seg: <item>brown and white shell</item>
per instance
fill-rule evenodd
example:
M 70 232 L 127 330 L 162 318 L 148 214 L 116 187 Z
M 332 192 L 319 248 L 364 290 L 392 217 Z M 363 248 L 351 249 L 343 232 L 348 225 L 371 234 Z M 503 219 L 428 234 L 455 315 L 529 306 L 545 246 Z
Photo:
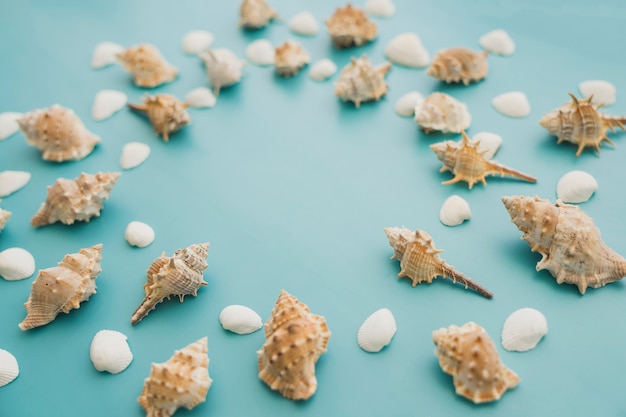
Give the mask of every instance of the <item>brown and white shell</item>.
M 189 105 L 182 102 L 172 95 L 166 94 L 158 94 L 154 96 L 146 95 L 143 104 L 137 104 L 129 103 L 128 106 L 133 110 L 147 114 L 155 132 L 162 137 L 165 142 L 168 142 L 170 134 L 174 133 L 191 122 L 191 118 L 186 109 Z
M 270 21 L 277 18 L 277 13 L 267 4 L 265 0 L 243 0 L 240 7 L 240 18 L 239 25 L 244 28 L 253 30 L 262 28 L 268 25 Z
M 296 41 L 287 41 L 275 49 L 275 54 L 274 63 L 277 74 L 284 77 L 288 77 L 296 75 L 300 70 L 310 62 L 311 58 L 309 53 Z
M 178 69 L 167 62 L 158 49 L 152 44 L 145 43 L 137 46 L 126 49 L 116 55 L 117 59 L 121 63 L 125 70 L 131 73 L 135 84 L 140 87 L 145 87 L 152 88 L 172 81 L 178 76 Z
M 94 175 L 83 173 L 74 180 L 59 178 L 53 185 L 49 186 L 46 200 L 31 220 L 31 225 L 37 227 L 59 222 L 70 225 L 77 221 L 88 221 L 95 216 L 99 216 L 105 200 L 109 198 L 110 192 L 121 174 L 117 172 L 110 173 L 98 173 Z
M 477 403 L 483 403 L 498 400 L 506 390 L 516 387 L 520 380 L 517 374 L 505 366 L 502 362 L 495 346 L 485 329 L 473 322 L 469 322 L 460 327 L 453 325 L 433 331 L 433 340 L 436 347 L 435 354 L 443 371 L 453 376 L 453 381 L 457 394 Z
M 208 266 L 206 259 L 208 255 L 209 243 L 201 244 L 193 244 L 188 247 L 177 250 L 171 257 L 167 257 L 164 253 L 152 263 L 147 271 L 147 280 L 144 286 L 146 296 L 131 317 L 131 324 L 135 325 L 146 316 L 161 302 L 166 298 L 168 299 L 172 296 L 178 296 L 182 303 L 186 295 L 196 296 L 199 288 L 208 284 L 203 280 L 203 272 Z
M 214 50 L 208 49 L 198 55 L 204 62 L 209 81 L 214 89 L 214 96 L 218 96 L 222 88 L 236 84 L 241 80 L 243 73 L 243 69 L 245 62 L 237 57 L 233 52 L 225 48 L 219 48 Z
M 146 412 L 146 417 L 170 417 L 181 407 L 190 410 L 204 401 L 212 383 L 208 369 L 209 362 L 208 353 L 208 338 L 204 337 L 176 351 L 170 359 L 163 363 L 152 363 L 150 375 L 145 379 L 143 391 L 138 398 L 138 402 Z
M 445 93 L 434 92 L 425 99 L 419 102 L 415 109 L 415 121 L 425 133 L 430 133 L 434 131 L 438 131 L 442 133 L 459 133 L 470 126 L 471 120 L 471 116 L 467 108 L 466 104 Z
M 91 247 L 82 249 L 77 253 L 65 255 L 62 261 L 58 263 L 58 266 L 40 270 L 32 285 L 30 296 L 25 304 L 27 316 L 19 325 L 20 329 L 26 330 L 45 325 L 53 321 L 60 312 L 67 313 L 71 310 L 79 308 L 81 302 L 87 301 L 96 291 L 96 279 L 101 270 L 100 264 L 102 256 L 102 244 L 98 244 Z
M 387 94 L 388 86 L 384 79 L 391 68 L 391 63 L 386 62 L 374 68 L 371 63 L 364 55 L 358 59 L 353 57 L 350 64 L 345 66 L 339 76 L 339 78 L 335 85 L 335 90 L 334 94 L 342 100 L 354 102 L 355 107 L 359 108 L 361 103 L 374 100 L 377 101 Z
M 446 277 L 460 283 L 487 298 L 492 298 L 493 294 L 463 274 L 457 271 L 438 255 L 444 250 L 436 249 L 432 238 L 428 233 L 422 230 L 411 231 L 407 228 L 389 227 L 384 229 L 390 245 L 395 250 L 391 259 L 400 260 L 401 270 L 397 278 L 407 277 L 411 279 L 413 287 L 423 282 L 430 283 L 438 276 Z
M 465 85 L 481 80 L 486 77 L 488 70 L 487 55 L 488 57 L 488 51 L 476 52 L 466 48 L 452 48 L 440 51 L 435 56 L 430 66 L 425 73 L 447 83 L 456 83 L 461 82 Z
M 592 218 L 577 206 L 564 203 L 558 199 L 554 205 L 548 200 L 537 197 L 517 196 L 504 196 L 502 200 L 513 222 L 523 233 L 521 237 L 530 245 L 531 251 L 540 253 L 543 257 L 536 265 L 537 272 L 546 268 L 556 280 L 558 284 L 565 283 L 577 285 L 580 293 L 584 294 L 588 287 L 597 288 L 618 280 L 626 276 L 626 260 L 610 248 L 602 241 L 600 231 L 595 225 Z
M 100 142 L 100 138 L 87 130 L 80 118 L 70 109 L 56 104 L 46 109 L 38 109 L 27 113 L 17 120 L 21 130 L 25 134 L 28 144 L 37 147 L 42 153 L 43 160 L 59 162 L 82 159 L 91 153 L 96 145 Z
M 521 172 L 507 167 L 493 160 L 484 159 L 483 154 L 489 150 L 480 151 L 480 141 L 471 141 L 463 130 L 462 133 L 462 140 L 458 142 L 448 140 L 430 145 L 431 150 L 435 153 L 437 157 L 443 164 L 440 172 L 450 171 L 454 176 L 452 179 L 442 182 L 442 184 L 452 184 L 461 181 L 466 181 L 470 190 L 476 182 L 481 182 L 486 186 L 486 177 L 492 175 L 508 176 L 530 182 L 536 182 L 537 179 Z
M 561 107 L 545 114 L 538 123 L 551 134 L 557 136 L 557 144 L 567 141 L 577 145 L 577 158 L 586 147 L 594 148 L 599 156 L 600 152 L 600 145 L 605 141 L 612 145 L 615 145 L 607 136 L 607 130 L 614 132 L 616 127 L 625 130 L 626 116 L 610 116 L 598 111 L 603 104 L 596 104 L 592 102 L 593 96 L 580 100 L 570 93 L 572 100 Z
M 333 15 L 325 22 L 332 41 L 335 47 L 339 49 L 360 46 L 369 42 L 375 39 L 377 35 L 377 28 L 375 23 L 369 19 L 367 14 L 362 10 L 349 4 L 342 8 L 337 8 Z
M 4 228 L 5 226 L 12 214 L 11 212 L 6 210 L 0 209 L 0 233 Z
M 265 324 L 266 343 L 257 351 L 259 376 L 270 388 L 277 391 L 286 398 L 294 400 L 305 400 L 309 398 L 316 392 L 317 384 L 315 373 L 315 365 L 320 355 L 327 351 L 327 344 L 331 334 L 326 324 L 324 317 L 311 313 L 307 305 L 299 301 L 292 295 L 282 290 L 272 311 L 271 316 Z

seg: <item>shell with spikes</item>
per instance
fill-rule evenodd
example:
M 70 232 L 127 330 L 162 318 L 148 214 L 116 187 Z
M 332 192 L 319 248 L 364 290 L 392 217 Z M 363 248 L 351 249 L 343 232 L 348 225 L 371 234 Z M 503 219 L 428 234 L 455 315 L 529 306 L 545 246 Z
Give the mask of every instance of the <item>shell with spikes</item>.
M 180 101 L 174 96 L 167 94 L 158 94 L 154 96 L 146 95 L 143 104 L 137 104 L 129 103 L 128 106 L 133 110 L 147 114 L 155 132 L 162 137 L 165 142 L 168 142 L 170 134 L 174 133 L 191 122 L 191 118 L 186 109 L 189 105 Z
M 377 35 L 377 27 L 375 23 L 369 19 L 366 13 L 360 9 L 349 4 L 342 8 L 338 8 L 329 19 L 325 22 L 330 36 L 334 46 L 338 49 L 355 47 L 363 45 L 375 39 Z
M 116 57 L 126 71 L 131 72 L 135 85 L 141 87 L 153 88 L 172 81 L 178 76 L 178 69 L 165 60 L 158 49 L 153 44 L 144 43 L 135 47 L 129 48 L 117 54 Z
M 386 62 L 375 68 L 364 55 L 357 59 L 353 57 L 350 64 L 346 65 L 343 69 L 335 86 L 335 95 L 344 101 L 352 101 L 358 109 L 361 103 L 372 100 L 377 101 L 387 94 L 388 86 L 384 79 L 391 68 L 391 63 Z
M 469 85 L 472 82 L 481 80 L 486 77 L 488 69 L 487 59 L 488 53 L 487 51 L 477 53 L 467 48 L 450 48 L 437 53 L 426 73 L 431 76 L 447 83 L 456 83 L 461 82 L 465 85 Z

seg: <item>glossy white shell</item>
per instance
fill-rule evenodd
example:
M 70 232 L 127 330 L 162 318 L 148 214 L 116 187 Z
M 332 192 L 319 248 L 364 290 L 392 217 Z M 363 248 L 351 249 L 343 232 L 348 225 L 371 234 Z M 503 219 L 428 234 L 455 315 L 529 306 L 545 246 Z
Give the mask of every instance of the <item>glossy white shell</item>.
M 17 121 L 19 119 L 24 115 L 22 113 L 12 112 L 5 112 L 0 114 L 0 141 L 6 139 L 11 136 L 19 130 L 19 125 Z
M 425 98 L 417 91 L 413 91 L 403 95 L 395 104 L 394 109 L 397 114 L 404 117 L 410 117 L 414 115 L 415 109 Z
M 91 63 L 93 69 L 97 69 L 114 64 L 118 62 L 116 56 L 120 52 L 124 51 L 124 47 L 120 45 L 110 42 L 104 42 L 97 44 L 94 50 Z
M 212 91 L 205 87 L 200 87 L 192 90 L 186 95 L 185 100 L 186 104 L 193 108 L 209 108 L 215 106 L 216 102 L 216 98 Z
M 396 10 L 395 6 L 391 0 L 367 0 L 364 6 L 364 9 L 366 13 L 372 16 L 383 18 L 389 18 L 394 15 Z
M 31 173 L 23 171 L 17 171 L 8 170 L 0 172 L 0 197 L 5 197 L 15 192 L 23 187 L 29 182 L 31 178 Z
M 289 25 L 289 29 L 294 33 L 301 35 L 308 36 L 312 36 L 316 35 L 319 31 L 319 25 L 316 19 L 312 13 L 308 12 L 301 12 L 296 15 L 290 20 Z
M 150 153 L 150 147 L 144 143 L 138 142 L 131 142 L 124 145 L 120 159 L 120 166 L 124 169 L 131 169 L 136 167 L 144 162 L 148 157 Z
M 396 36 L 386 45 L 384 52 L 386 57 L 394 64 L 414 68 L 422 68 L 427 66 L 430 61 L 430 55 L 423 45 L 417 34 L 408 32 Z
M 501 136 L 493 133 L 487 132 L 480 132 L 475 134 L 472 138 L 472 142 L 479 140 L 478 152 L 482 154 L 483 158 L 486 160 L 492 159 L 495 154 L 499 149 L 503 141 Z
M 453 195 L 446 199 L 441 208 L 439 214 L 439 218 L 442 223 L 447 226 L 456 226 L 471 218 L 471 212 L 469 204 L 461 197 L 457 195 Z
M 255 332 L 260 329 L 263 325 L 261 317 L 253 310 L 248 307 L 241 305 L 229 305 L 222 310 L 219 316 L 220 323 L 224 329 L 239 334 L 249 334 Z
M 492 99 L 492 104 L 495 109 L 502 114 L 510 117 L 519 118 L 528 116 L 531 112 L 530 105 L 526 96 L 523 92 L 517 91 L 512 91 L 501 94 Z
M 547 334 L 548 330 L 547 322 L 545 316 L 538 310 L 531 308 L 523 308 L 514 312 L 506 319 L 504 323 L 501 337 L 502 345 L 506 350 L 523 352 L 533 349 L 539 342 L 543 336 Z
M 141 248 L 145 247 L 149 245 L 154 241 L 155 237 L 155 233 L 151 226 L 145 223 L 137 221 L 131 221 L 127 226 L 125 230 L 125 239 L 130 245 L 135 246 Z
M 482 48 L 491 53 L 506 56 L 512 55 L 515 50 L 515 44 L 508 33 L 504 30 L 499 29 L 488 32 L 479 38 L 479 43 Z
M 573 170 L 562 176 L 558 182 L 556 189 L 557 195 L 558 198 L 567 203 L 579 203 L 587 201 L 598 188 L 598 184 L 593 176 L 586 172 L 578 170 Z
M 110 117 L 115 113 L 125 107 L 128 100 L 126 94 L 120 91 L 114 90 L 102 90 L 96 94 L 96 95 L 92 109 L 92 117 L 98 121 L 106 119 Z
M 19 374 L 19 366 L 17 361 L 15 357 L 9 352 L 0 348 L 0 387 L 4 386 L 16 379 Z
M 616 100 L 616 89 L 614 85 L 609 82 L 601 80 L 588 80 L 590 81 L 585 81 L 579 84 L 579 90 L 582 95 L 587 98 L 593 95 L 593 102 L 608 105 L 614 104 Z
M 182 42 L 182 46 L 184 53 L 189 54 L 198 54 L 208 48 L 212 45 L 214 39 L 214 35 L 208 31 L 202 30 L 195 30 L 189 32 L 184 35 Z
M 95 368 L 99 371 L 106 371 L 112 374 L 116 374 L 121 372 L 127 368 L 133 359 L 133 355 L 127 342 L 127 336 L 120 332 L 112 330 L 100 330 L 93 338 L 90 347 L 90 358 Z
M 335 63 L 329 59 L 325 58 L 318 61 L 312 65 L 309 74 L 310 78 L 316 81 L 322 81 L 327 79 L 334 75 L 337 71 L 337 67 Z
M 249 44 L 246 48 L 246 58 L 252 63 L 256 65 L 263 66 L 268 66 L 274 64 L 275 53 L 275 49 L 273 45 L 270 40 L 266 39 L 257 39 Z
M 386 308 L 382 308 L 371 314 L 364 322 L 359 329 L 357 336 L 357 343 L 362 349 L 368 352 L 378 352 L 390 343 L 397 330 L 395 319 L 391 311 Z
M 5 279 L 10 281 L 24 279 L 33 275 L 35 271 L 35 260 L 31 253 L 26 250 L 21 248 L 14 247 L 3 250 L 0 254 L 0 276 Z

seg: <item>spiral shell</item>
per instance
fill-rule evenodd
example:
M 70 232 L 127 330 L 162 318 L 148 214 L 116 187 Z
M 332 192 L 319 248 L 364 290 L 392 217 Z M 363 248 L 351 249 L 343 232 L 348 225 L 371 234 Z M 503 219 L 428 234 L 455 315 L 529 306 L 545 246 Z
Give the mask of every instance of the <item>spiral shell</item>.
M 169 142 L 169 135 L 176 132 L 191 122 L 191 118 L 186 109 L 189 105 L 180 101 L 174 96 L 167 94 L 158 94 L 154 96 L 146 95 L 144 99 L 144 104 L 135 104 L 129 103 L 129 107 L 134 110 L 147 114 L 155 132 L 162 137 L 165 142 Z
M 459 133 L 463 130 L 468 128 L 471 122 L 471 116 L 467 109 L 466 105 L 447 94 L 443 93 L 435 92 L 422 101 L 415 107 L 415 121 L 422 129 L 426 133 L 437 131 L 444 133 Z
M 244 60 L 240 60 L 232 51 L 223 48 L 213 50 L 209 49 L 198 55 L 204 62 L 209 81 L 214 89 L 214 95 L 217 97 L 223 87 L 231 86 L 239 82 L 242 76 L 242 69 L 245 64 Z
M 152 88 L 172 81 L 178 76 L 178 69 L 168 63 L 155 46 L 150 44 L 145 43 L 119 52 L 116 56 L 119 62 L 121 63 L 125 70 L 131 73 L 135 84 L 140 87 L 145 87 Z
M 246 29 L 259 29 L 268 25 L 270 21 L 277 18 L 277 13 L 269 7 L 265 0 L 243 0 L 240 7 L 240 18 L 239 25 Z
M 277 74 L 286 77 L 293 76 L 299 72 L 301 68 L 302 68 L 309 63 L 311 58 L 309 54 L 298 42 L 292 41 L 287 41 L 275 49 L 274 62 Z
M 364 55 L 358 59 L 352 58 L 351 63 L 344 67 L 335 86 L 335 95 L 344 101 L 354 101 L 355 107 L 359 108 L 361 103 L 372 100 L 376 101 L 387 94 L 388 84 L 383 80 L 391 68 L 391 64 L 387 62 L 377 67 L 373 67 L 370 61 Z
M 487 59 L 488 51 L 478 52 L 474 52 L 466 48 L 450 48 L 437 53 L 426 73 L 431 76 L 447 83 L 456 83 L 461 82 L 465 85 L 469 85 L 472 82 L 481 80 L 486 77 L 488 69 Z
M 339 49 L 363 45 L 375 39 L 377 35 L 377 28 L 375 23 L 371 21 L 363 10 L 349 4 L 343 8 L 338 8 L 330 18 L 325 22 L 332 41 L 335 47 Z

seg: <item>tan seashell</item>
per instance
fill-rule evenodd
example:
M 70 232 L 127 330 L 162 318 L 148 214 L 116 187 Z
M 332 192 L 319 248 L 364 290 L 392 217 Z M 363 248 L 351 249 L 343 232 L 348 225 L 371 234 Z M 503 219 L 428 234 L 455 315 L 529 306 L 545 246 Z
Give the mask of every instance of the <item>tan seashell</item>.
M 349 4 L 343 8 L 337 8 L 333 15 L 325 22 L 332 41 L 335 47 L 339 49 L 363 45 L 375 39 L 377 35 L 377 28 L 375 23 L 369 19 L 366 13 L 362 10 Z
M 4 228 L 5 226 L 12 214 L 12 212 L 6 210 L 0 209 L 0 233 Z
M 60 312 L 67 313 L 71 310 L 80 308 L 80 303 L 89 299 L 91 295 L 96 293 L 96 279 L 101 270 L 100 264 L 102 256 L 102 244 L 98 244 L 91 247 L 82 249 L 76 254 L 67 254 L 57 266 L 41 270 L 33 282 L 30 295 L 25 305 L 27 312 L 27 316 L 19 325 L 20 329 L 26 330 L 45 325 L 53 321 Z
M 472 82 L 481 80 L 486 77 L 488 69 L 487 59 L 488 51 L 476 52 L 466 48 L 451 48 L 438 52 L 426 72 L 426 74 L 443 81 L 447 83 L 456 83 L 461 82 L 465 85 L 469 85 Z
M 277 391 L 286 398 L 294 400 L 305 400 L 309 398 L 315 393 L 317 386 L 317 380 L 315 374 L 315 365 L 320 355 L 327 351 L 327 344 L 331 334 L 326 324 L 324 317 L 311 313 L 308 307 L 286 291 L 282 290 L 272 311 L 271 316 L 265 324 L 266 343 L 257 351 L 259 376 L 270 388 Z
M 377 67 L 373 67 L 370 61 L 363 55 L 360 59 L 352 58 L 351 63 L 344 67 L 335 86 L 335 95 L 344 101 L 354 101 L 355 107 L 359 108 L 361 103 L 374 100 L 377 101 L 387 93 L 388 86 L 384 79 L 391 68 L 391 63 L 385 62 Z
M 259 29 L 267 26 L 270 22 L 278 17 L 277 13 L 269 7 L 265 0 L 243 0 L 240 7 L 240 18 L 239 25 L 246 29 Z
M 146 295 L 144 299 L 131 317 L 131 324 L 135 325 L 152 311 L 159 303 L 173 295 L 178 296 L 182 303 L 186 295 L 196 296 L 199 288 L 208 284 L 203 279 L 203 272 L 208 266 L 206 259 L 208 255 L 209 243 L 202 243 L 189 246 L 175 251 L 172 257 L 166 257 L 164 253 L 152 263 L 147 271 L 147 281 L 144 287 Z
M 169 135 L 176 132 L 191 122 L 191 118 L 186 109 L 189 104 L 180 102 L 176 97 L 168 94 L 158 94 L 154 96 L 146 95 L 144 99 L 144 104 L 137 104 L 129 103 L 128 106 L 133 110 L 146 113 L 156 133 L 161 136 L 165 142 L 169 142 Z
M 20 128 L 26 136 L 28 144 L 37 147 L 42 153 L 43 160 L 59 162 L 82 159 L 92 152 L 96 144 L 100 142 L 100 138 L 87 130 L 78 116 L 70 109 L 56 104 L 46 109 L 37 109 L 22 116 L 18 121 Z
M 298 42 L 292 41 L 287 41 L 275 49 L 274 63 L 277 74 L 278 74 L 284 77 L 288 77 L 296 75 L 300 70 L 310 62 L 311 58 L 309 54 Z
M 491 402 L 499 399 L 506 390 L 516 387 L 520 380 L 516 373 L 506 367 L 501 361 L 495 345 L 485 330 L 474 322 L 469 322 L 460 327 L 453 325 L 433 331 L 433 340 L 436 347 L 435 354 L 443 371 L 453 376 L 453 381 L 457 394 L 477 403 Z
M 113 173 L 98 173 L 94 175 L 83 173 L 77 178 L 73 180 L 59 178 L 53 185 L 48 187 L 47 197 L 45 202 L 31 220 L 31 225 L 37 227 L 59 222 L 70 225 L 77 221 L 88 221 L 95 216 L 99 216 L 104 202 L 109 196 L 112 189 L 121 174 L 113 171 Z
M 390 227 L 384 229 L 390 245 L 394 250 L 394 254 L 391 259 L 400 260 L 401 270 L 397 278 L 410 277 L 413 287 L 422 282 L 430 283 L 438 276 L 451 278 L 454 282 L 458 282 L 487 298 L 492 298 L 493 294 L 461 273 L 455 270 L 453 266 L 446 263 L 438 254 L 444 251 L 435 248 L 432 238 L 427 232 L 420 230 L 412 231 L 406 228 Z
M 230 50 L 223 48 L 212 50 L 210 48 L 198 55 L 204 62 L 208 77 L 211 84 L 214 89 L 214 96 L 219 96 L 220 90 L 224 87 L 230 86 L 239 82 L 242 77 L 242 69 L 245 65 L 245 61 L 241 60 Z
M 155 46 L 147 43 L 126 49 L 115 56 L 122 65 L 124 69 L 132 74 L 135 86 L 152 88 L 172 81 L 178 76 L 178 69 L 167 62 Z
M 426 133 L 437 131 L 444 133 L 459 133 L 470 126 L 471 120 L 471 116 L 465 103 L 460 102 L 446 93 L 434 92 L 425 99 L 419 102 L 415 108 L 415 121 L 422 129 Z
M 152 363 L 151 373 L 145 380 L 143 390 L 137 401 L 145 409 L 147 417 L 171 417 L 179 408 L 184 407 L 189 410 L 206 400 L 206 396 L 212 383 L 208 370 L 209 361 L 208 356 L 208 338 L 204 337 L 175 352 L 169 360 L 163 363 Z
M 593 96 L 583 99 L 577 99 L 573 94 L 569 93 L 572 101 L 563 105 L 562 107 L 545 114 L 538 123 L 551 134 L 557 136 L 557 144 L 567 141 L 578 146 L 576 156 L 578 157 L 586 147 L 592 147 L 600 154 L 600 145 L 605 141 L 614 146 L 613 142 L 606 136 L 608 128 L 614 133 L 616 126 L 625 131 L 626 116 L 612 116 L 601 113 L 597 110 L 604 104 L 596 104 L 592 102 Z
M 536 265 L 537 272 L 546 268 L 555 278 L 558 284 L 565 283 L 577 285 L 580 293 L 584 294 L 588 287 L 597 288 L 618 280 L 626 276 L 626 260 L 603 243 L 599 229 L 595 225 L 592 218 L 577 206 L 563 203 L 560 199 L 554 205 L 548 200 L 537 197 L 517 196 L 501 197 L 512 221 L 523 233 L 521 238 L 530 245 L 531 251 L 542 253 L 542 258 Z

